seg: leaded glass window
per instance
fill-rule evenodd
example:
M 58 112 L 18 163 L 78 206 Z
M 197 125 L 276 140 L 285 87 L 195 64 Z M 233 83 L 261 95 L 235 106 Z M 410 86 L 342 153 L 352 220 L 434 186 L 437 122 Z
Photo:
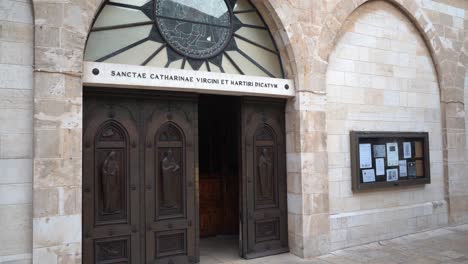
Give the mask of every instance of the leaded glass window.
M 96 18 L 89 37 L 85 54 L 85 61 L 114 63 L 204 71 L 280 78 L 284 77 L 278 50 L 266 25 L 260 14 L 248 0 L 109 0 L 104 6 Z

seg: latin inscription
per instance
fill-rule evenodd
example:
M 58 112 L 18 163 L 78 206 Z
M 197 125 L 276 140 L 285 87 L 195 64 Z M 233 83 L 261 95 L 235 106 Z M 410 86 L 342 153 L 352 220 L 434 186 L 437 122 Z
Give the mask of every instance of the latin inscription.
M 225 79 L 217 78 L 207 78 L 177 75 L 161 74 L 141 72 L 123 71 L 119 71 L 111 70 L 111 77 L 131 78 L 140 79 L 146 79 L 166 81 L 173 81 L 185 83 L 213 84 L 220 85 L 243 86 L 251 87 L 272 88 L 279 88 L 277 83 L 273 83 L 253 81 L 241 81 Z

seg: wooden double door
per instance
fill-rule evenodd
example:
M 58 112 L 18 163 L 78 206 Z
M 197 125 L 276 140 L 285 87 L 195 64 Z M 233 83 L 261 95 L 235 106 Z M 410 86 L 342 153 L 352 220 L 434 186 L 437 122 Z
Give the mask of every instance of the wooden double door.
M 95 89 L 85 89 L 84 112 L 83 157 L 83 263 L 150 263 L 173 264 L 199 263 L 198 146 L 198 96 L 186 94 L 167 94 L 151 92 L 135 92 L 123 90 Z M 240 209 L 240 254 L 247 259 L 285 252 L 288 250 L 287 237 L 286 182 L 284 135 L 284 103 L 279 101 L 252 99 L 239 100 L 241 112 L 238 122 L 240 130 Z

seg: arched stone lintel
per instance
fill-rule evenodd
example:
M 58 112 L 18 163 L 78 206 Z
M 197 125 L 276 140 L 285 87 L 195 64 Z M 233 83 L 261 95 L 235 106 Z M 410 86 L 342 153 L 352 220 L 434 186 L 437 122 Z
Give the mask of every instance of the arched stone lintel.
M 78 261 L 81 257 L 81 211 L 81 194 L 82 188 L 80 167 L 82 158 L 81 150 L 82 146 L 82 73 L 84 52 L 90 29 L 97 14 L 106 0 L 87 0 L 46 2 L 39 0 L 32 0 L 34 4 L 35 20 L 35 81 L 34 102 L 35 106 L 34 127 L 35 140 L 34 149 L 35 155 L 34 181 L 39 183 L 51 177 L 60 183 L 60 186 L 52 183 L 51 190 L 58 190 L 62 188 L 72 189 L 77 203 L 73 208 L 61 208 L 60 204 L 64 204 L 64 196 L 60 202 L 45 205 L 36 203 L 33 210 L 38 213 L 33 215 L 33 263 L 45 263 L 47 258 L 59 257 L 48 253 L 56 249 L 65 250 Z M 269 27 L 280 50 L 284 69 L 288 78 L 296 79 L 298 70 L 296 57 L 306 58 L 305 50 L 295 51 L 291 45 L 301 40 L 299 34 L 294 35 L 299 40 L 294 42 L 292 32 L 301 32 L 299 23 L 292 25 L 283 23 L 288 7 L 281 1 L 265 1 L 253 0 L 253 4 L 257 7 Z M 65 122 L 55 115 L 54 109 L 63 109 L 61 117 L 71 119 Z M 36 184 L 33 188 L 34 196 L 41 193 L 41 186 Z M 51 162 L 50 170 L 45 170 L 41 164 Z M 62 229 L 67 226 L 67 236 L 63 238 Z M 68 163 L 77 164 L 72 166 Z
M 459 58 L 459 52 L 450 47 L 437 35 L 437 31 L 430 19 L 416 0 L 381 0 L 387 2 L 398 8 L 414 25 L 418 30 L 426 45 L 430 53 L 438 78 L 441 100 L 442 103 L 446 101 L 453 101 L 453 97 L 445 99 L 443 89 L 449 89 L 453 86 L 463 85 L 463 79 L 456 80 L 457 76 L 464 76 L 466 66 L 458 64 Z M 314 59 L 328 65 L 329 56 L 334 48 L 339 38 L 340 31 L 346 20 L 354 11 L 364 4 L 374 0 L 341 0 L 325 19 L 324 23 L 317 42 L 317 48 L 314 54 Z M 315 74 L 326 74 L 327 67 L 315 68 Z M 463 95 L 457 98 L 462 99 Z M 447 64 L 452 64 L 449 68 Z
M 464 202 L 468 197 L 468 195 L 455 192 L 457 184 L 466 184 L 467 180 L 460 176 L 466 166 L 464 150 L 466 143 L 460 144 L 459 136 L 465 134 L 465 114 L 463 85 L 466 66 L 460 63 L 460 51 L 455 50 L 437 35 L 437 31 L 427 15 L 416 0 L 383 0 L 395 6 L 415 25 L 429 50 L 435 69 L 438 81 L 441 106 L 441 120 L 443 131 L 443 151 L 445 187 L 446 199 L 449 204 L 449 222 L 454 223 L 462 223 L 468 215 L 468 203 Z M 328 68 L 329 57 L 339 39 L 342 27 L 349 16 L 362 5 L 374 0 L 341 0 L 325 19 L 317 43 L 317 48 L 313 54 L 314 60 L 318 61 L 326 67 L 316 68 L 315 75 L 325 79 Z M 313 89 L 326 93 L 326 84 L 324 83 Z

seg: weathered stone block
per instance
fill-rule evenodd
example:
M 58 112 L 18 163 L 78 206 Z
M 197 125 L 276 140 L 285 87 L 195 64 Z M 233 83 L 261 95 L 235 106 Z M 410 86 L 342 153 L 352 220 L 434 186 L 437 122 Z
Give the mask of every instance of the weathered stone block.
M 40 263 L 61 264 L 77 264 L 81 263 L 81 243 L 73 243 L 71 244 L 44 248 L 34 249 L 34 263 Z
M 35 22 L 35 26 L 42 25 L 49 27 L 61 27 L 64 22 L 63 13 L 64 15 L 64 3 L 56 2 L 47 2 L 37 1 L 34 5 L 34 10 Z
M 62 146 L 63 138 L 61 130 L 42 130 L 36 129 L 35 132 L 34 141 L 36 146 L 35 151 L 35 158 L 60 158 L 62 154 Z
M 0 135 L 0 159 L 9 159 L 28 158 L 32 158 L 32 134 L 22 133 L 18 133 L 16 134 L 6 134 Z
M 0 184 L 0 205 L 9 205 L 30 204 L 32 201 L 32 183 L 19 183 L 15 184 Z
M 0 123 L 2 124 L 0 127 L 0 134 L 15 134 L 32 133 L 32 104 L 27 102 L 22 106 L 26 109 L 21 109 L 19 108 L 15 109 L 13 108 L 1 109 L 0 114 Z M 19 104 L 20 104 L 22 100 L 9 99 Z M 17 141 L 18 145 L 22 145 L 21 141 Z M 1 93 L 3 89 L 0 89 L 0 95 L 6 93 Z M 17 93 L 11 92 L 10 94 L 15 94 Z M 12 149 L 13 153 L 16 150 Z M 27 141 L 23 143 L 28 143 Z
M 9 255 L 22 254 L 31 252 L 32 230 L 32 204 L 22 204 L 20 205 L 0 205 L 0 225 L 2 228 L 2 234 L 0 237 L 0 256 Z
M 33 43 L 34 34 L 33 33 L 33 28 L 32 24 L 27 24 L 14 22 L 4 21 L 0 21 L 0 40 L 5 41 L 17 42 L 26 43 Z
M 60 47 L 60 38 L 61 40 L 60 32 L 60 28 L 58 27 L 54 27 L 50 25 L 39 25 L 34 28 L 35 38 L 35 47 L 52 47 L 56 48 Z
M 0 184 L 7 184 L 14 183 L 12 184 L 23 183 L 32 183 L 32 159 L 0 159 Z
M 10 65 L 0 64 L 0 88 L 23 89 L 32 89 L 33 85 L 33 74 L 32 67 L 30 66 Z
M 76 243 L 81 243 L 81 215 L 69 215 L 65 216 L 59 216 L 36 218 L 33 219 L 34 234 L 33 243 L 34 248 L 50 247 L 69 244 Z
M 36 159 L 34 162 L 34 187 L 36 188 L 60 186 L 81 186 L 81 172 L 82 166 L 81 159 L 68 159 L 64 160 L 54 159 Z
M 39 71 L 42 70 L 56 72 L 69 72 L 73 74 L 77 74 L 81 73 L 82 67 L 81 63 L 83 55 L 83 52 L 80 50 L 64 49 L 60 48 L 55 48 L 35 47 L 35 59 L 36 67 Z
M 4 109 L 19 110 L 28 110 L 28 115 L 27 122 L 32 125 L 32 109 L 33 91 L 30 89 L 10 89 L 2 88 L 0 91 L 0 109 Z M 6 128 L 3 125 L 2 128 Z M 24 132 L 24 130 L 21 131 Z
M 6 0 L 1 2 L 0 3 L 0 20 L 6 21 L 26 23 L 27 24 L 32 24 L 32 11 L 31 4 L 23 2 L 10 0 Z
M 5 42 L 0 42 L 0 51 L 1 49 L 0 58 L 0 64 L 28 65 L 32 65 L 33 61 L 33 47 L 32 43 Z
M 56 216 L 59 212 L 59 190 L 56 188 L 52 188 L 44 189 L 34 188 L 34 203 L 33 214 L 35 218 L 44 217 Z

